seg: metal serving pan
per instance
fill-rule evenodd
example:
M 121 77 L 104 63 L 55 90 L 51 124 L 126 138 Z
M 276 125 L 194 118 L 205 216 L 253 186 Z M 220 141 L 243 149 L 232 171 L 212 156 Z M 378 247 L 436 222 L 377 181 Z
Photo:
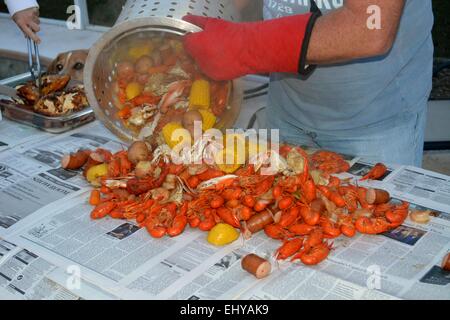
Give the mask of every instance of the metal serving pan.
M 20 105 L 10 99 L 3 99 L 0 100 L 0 106 L 2 114 L 5 118 L 55 134 L 63 133 L 91 122 L 95 120 L 95 115 L 93 110 L 89 107 L 79 112 L 74 113 L 59 117 L 51 117 L 42 115 L 37 113 L 32 110 Z M 5 79 L 0 81 L 1 84 L 13 88 L 20 84 L 24 83 L 31 80 L 31 75 L 28 73 Z

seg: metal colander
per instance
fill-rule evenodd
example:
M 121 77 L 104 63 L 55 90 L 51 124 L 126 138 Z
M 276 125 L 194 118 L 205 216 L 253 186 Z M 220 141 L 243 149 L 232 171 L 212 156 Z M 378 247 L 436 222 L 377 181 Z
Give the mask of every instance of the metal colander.
M 165 17 L 179 19 L 188 14 L 192 14 L 201 15 L 209 17 L 215 17 L 231 21 L 239 20 L 240 15 L 235 8 L 232 0 L 129 0 L 126 3 L 116 23 L 117 24 L 122 22 L 139 18 L 154 17 Z
M 116 61 L 117 53 L 141 39 L 163 34 L 182 36 L 190 32 L 200 32 L 200 28 L 180 19 L 187 14 L 193 14 L 234 20 L 239 17 L 234 8 L 232 0 L 191 0 L 179 1 L 162 0 L 158 1 L 142 0 L 128 0 L 115 26 L 101 37 L 99 41 L 91 48 L 86 63 L 84 73 L 84 82 L 88 100 L 98 118 L 108 129 L 125 142 L 130 142 L 138 139 L 138 134 L 127 128 L 117 116 L 116 99 L 114 84 Z M 234 80 L 228 103 L 229 107 L 219 121 L 216 127 L 223 129 L 232 127 L 238 118 L 243 97 L 242 85 L 239 80 Z

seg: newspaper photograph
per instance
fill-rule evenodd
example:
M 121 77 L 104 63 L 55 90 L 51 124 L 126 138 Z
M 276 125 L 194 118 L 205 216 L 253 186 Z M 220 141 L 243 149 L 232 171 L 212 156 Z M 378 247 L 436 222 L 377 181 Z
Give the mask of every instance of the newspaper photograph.
M 349 174 L 358 177 L 363 177 L 367 175 L 373 168 L 375 165 L 365 161 L 361 159 L 358 159 L 351 167 L 347 173 L 345 174 Z M 396 168 L 392 167 L 389 167 L 385 174 L 380 178 L 377 180 L 381 181 L 385 181 L 392 173 Z

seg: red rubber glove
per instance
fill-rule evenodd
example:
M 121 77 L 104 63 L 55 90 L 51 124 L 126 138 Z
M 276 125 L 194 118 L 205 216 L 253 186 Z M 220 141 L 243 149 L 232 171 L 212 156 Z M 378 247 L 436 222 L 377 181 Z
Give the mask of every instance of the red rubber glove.
M 313 71 L 314 66 L 306 66 L 306 55 L 310 37 L 315 21 L 322 14 L 312 1 L 314 13 L 291 16 L 262 22 L 246 23 L 233 23 L 219 19 L 190 15 L 184 17 L 183 19 L 202 28 L 202 32 L 187 34 L 184 38 L 184 44 L 187 51 L 195 60 L 205 74 L 215 80 L 231 80 L 249 74 L 258 74 L 276 72 L 308 74 Z

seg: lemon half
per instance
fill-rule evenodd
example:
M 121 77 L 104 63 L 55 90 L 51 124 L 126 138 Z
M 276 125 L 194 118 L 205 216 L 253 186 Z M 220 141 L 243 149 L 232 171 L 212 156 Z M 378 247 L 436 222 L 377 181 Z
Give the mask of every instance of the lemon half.
M 227 224 L 221 223 L 219 224 L 218 224 L 209 232 L 207 240 L 210 244 L 217 246 L 223 246 L 231 243 L 235 241 L 239 238 L 240 233 L 234 228 Z

